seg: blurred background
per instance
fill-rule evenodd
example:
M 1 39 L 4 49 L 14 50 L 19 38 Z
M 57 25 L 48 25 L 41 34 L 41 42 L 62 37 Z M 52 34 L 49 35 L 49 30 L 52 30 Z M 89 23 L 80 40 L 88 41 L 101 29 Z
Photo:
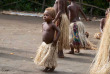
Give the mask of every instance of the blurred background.
M 55 1 L 56 0 L 0 0 L 0 9 L 1 11 L 6 10 L 19 11 L 34 12 L 43 12 L 46 7 L 48 7 L 53 6 L 53 5 Z M 86 14 L 92 16 L 104 16 L 105 12 L 105 11 L 109 6 L 109 2 L 108 2 L 105 0 L 76 0 L 79 5 L 80 3 L 81 7 Z

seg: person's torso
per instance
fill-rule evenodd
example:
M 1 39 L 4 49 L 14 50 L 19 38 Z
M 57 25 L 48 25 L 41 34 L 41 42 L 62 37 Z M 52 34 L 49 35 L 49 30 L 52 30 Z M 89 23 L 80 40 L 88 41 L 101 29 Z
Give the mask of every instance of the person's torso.
M 70 21 L 73 22 L 79 21 L 79 6 L 76 4 L 72 5 L 70 5 L 70 12 L 69 13 L 71 18 Z
M 61 1 L 61 6 L 62 8 L 61 9 L 62 13 L 66 13 L 67 5 L 67 1 L 65 0 L 56 0 L 54 6 L 56 14 L 58 13 L 59 10 L 60 12 L 59 7 L 59 1 Z
M 52 25 L 48 25 L 46 22 L 44 25 L 43 23 L 43 41 L 48 44 L 53 42 L 54 36 L 55 31 Z

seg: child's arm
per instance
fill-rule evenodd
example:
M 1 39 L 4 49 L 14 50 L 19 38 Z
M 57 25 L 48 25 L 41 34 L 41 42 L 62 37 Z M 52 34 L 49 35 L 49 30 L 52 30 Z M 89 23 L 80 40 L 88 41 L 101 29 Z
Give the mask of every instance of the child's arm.
M 68 13 L 68 17 L 71 22 L 70 10 L 70 6 L 68 6 L 67 9 Z
M 54 24 L 53 23 L 53 27 L 57 33 L 56 37 L 54 38 L 53 45 L 57 45 L 56 44 L 59 38 L 60 34 L 60 29 Z
M 85 19 L 87 22 L 88 20 L 86 17 L 86 16 L 80 7 L 79 6 L 79 10 Z
M 42 33 L 43 31 L 43 26 L 45 23 L 44 21 L 42 24 Z
M 62 1 L 60 0 L 58 2 L 58 13 L 56 15 L 55 19 L 53 21 L 54 24 L 60 17 L 62 12 Z
M 103 31 L 104 21 L 104 17 L 100 22 L 100 30 L 102 34 Z

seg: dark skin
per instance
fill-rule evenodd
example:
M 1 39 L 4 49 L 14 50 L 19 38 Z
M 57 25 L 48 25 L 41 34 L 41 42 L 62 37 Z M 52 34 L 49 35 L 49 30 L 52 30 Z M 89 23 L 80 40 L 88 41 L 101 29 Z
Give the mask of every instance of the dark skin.
M 54 24 L 56 21 L 61 20 L 61 14 L 65 13 L 68 14 L 67 11 L 67 0 L 56 0 L 54 5 L 56 16 L 54 20 L 53 19 Z M 59 23 L 60 23 L 60 22 L 59 21 Z
M 102 18 L 101 22 L 100 23 L 100 28 L 102 34 L 103 32 L 103 28 L 104 28 L 107 15 L 109 13 L 110 9 L 107 9 L 105 13 L 105 18 Z
M 105 18 L 103 18 L 100 23 L 100 28 L 102 34 L 103 30 L 103 29 L 105 25 Z
M 72 2 L 71 3 L 68 7 L 69 14 L 69 18 L 70 22 L 75 22 L 80 20 L 79 17 L 79 13 L 81 13 L 87 22 L 87 20 L 88 20 L 85 15 L 84 13 L 78 4 L 76 4 L 75 0 L 68 0 Z
M 67 53 L 70 54 L 74 54 L 74 52 L 75 45 L 74 47 L 73 43 L 70 44 L 71 51 Z M 76 47 L 77 51 L 75 51 L 77 53 L 81 52 L 80 51 L 79 47 L 81 47 L 79 45 Z
M 60 26 L 61 20 L 61 15 L 64 13 L 68 14 L 67 11 L 67 0 L 56 0 L 54 6 L 55 11 L 56 15 L 55 20 L 54 18 L 53 23 L 57 22 L 57 26 Z M 58 46 L 58 57 L 60 58 L 64 58 L 63 49 L 63 48 Z
M 84 13 L 78 4 L 76 4 L 75 0 L 68 0 L 72 2 L 71 3 L 68 7 L 69 17 L 70 22 L 72 23 L 73 22 L 80 21 L 79 17 L 79 13 L 81 13 L 87 22 L 87 20 L 88 20 L 85 15 Z M 78 45 L 75 47 L 73 44 L 73 43 L 70 44 L 71 50 L 68 54 L 74 54 L 74 48 L 75 48 L 78 50 L 75 52 L 79 53 L 81 51 L 79 50 L 80 48 L 79 49 L 80 45 Z
M 48 11 L 45 11 L 44 14 L 43 19 L 45 20 L 45 24 L 44 22 L 42 27 L 43 29 L 43 41 L 48 44 L 51 43 L 56 44 L 56 42 L 57 42 L 60 35 L 60 31 L 58 27 L 52 22 L 53 18 L 49 15 Z M 59 32 L 58 33 L 55 39 L 54 37 L 55 31 Z
M 52 22 L 53 18 L 52 17 L 47 10 L 46 12 L 45 10 L 43 18 L 45 21 L 42 26 L 43 32 L 43 43 L 44 41 L 47 45 L 48 44 L 52 43 L 53 46 L 56 46 L 56 44 L 60 35 L 60 31 L 58 27 Z M 44 72 L 50 72 L 54 71 L 55 67 L 53 66 L 52 68 L 46 67 L 44 70 Z M 55 39 L 54 37 L 55 31 L 57 31 L 58 34 L 57 35 Z

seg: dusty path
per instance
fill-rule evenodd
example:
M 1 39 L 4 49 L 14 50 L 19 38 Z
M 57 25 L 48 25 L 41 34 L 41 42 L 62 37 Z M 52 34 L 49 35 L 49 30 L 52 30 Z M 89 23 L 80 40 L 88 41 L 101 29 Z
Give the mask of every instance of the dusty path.
M 42 22 L 43 22 L 42 18 L 34 17 L 15 16 L 8 15 L 4 15 L 0 14 L 0 74 L 46 74 L 41 71 L 43 67 L 39 67 L 34 64 L 32 58 L 35 57 L 36 51 L 36 50 L 41 43 L 42 33 L 41 26 L 42 28 Z M 58 59 L 58 66 L 53 74 L 83 74 L 87 73 L 88 70 L 91 62 L 94 57 L 96 51 L 92 50 L 81 50 L 81 54 L 71 55 L 66 54 L 67 50 L 65 52 L 65 56 L 67 56 L 63 59 Z M 94 39 L 93 37 L 94 33 L 99 31 L 99 22 L 94 22 L 90 21 L 92 22 L 84 22 L 86 26 L 87 29 L 86 29 L 90 34 L 90 38 L 89 36 L 90 41 L 91 41 L 97 45 L 98 45 L 99 40 Z M 49 73 L 45 73 L 47 74 Z

